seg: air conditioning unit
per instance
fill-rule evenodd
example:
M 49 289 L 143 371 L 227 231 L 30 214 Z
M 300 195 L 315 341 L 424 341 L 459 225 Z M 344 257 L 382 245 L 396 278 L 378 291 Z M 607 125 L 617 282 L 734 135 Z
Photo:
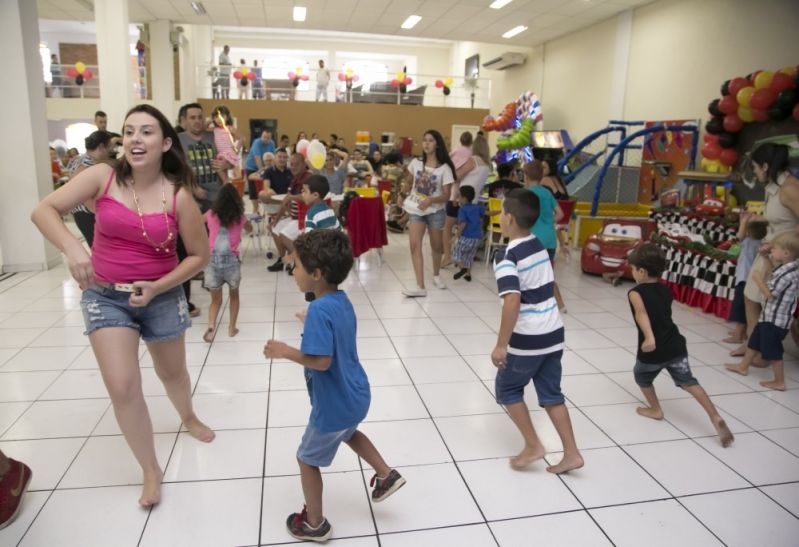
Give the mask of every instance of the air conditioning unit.
M 505 52 L 499 56 L 483 63 L 483 68 L 495 70 L 504 70 L 516 66 L 523 65 L 526 60 L 526 54 L 515 52 Z

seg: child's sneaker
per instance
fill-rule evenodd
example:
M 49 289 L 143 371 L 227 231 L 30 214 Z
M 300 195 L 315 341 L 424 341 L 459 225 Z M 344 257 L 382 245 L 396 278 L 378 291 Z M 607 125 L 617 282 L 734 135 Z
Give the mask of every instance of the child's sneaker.
M 23 496 L 27 489 L 31 479 L 32 474 L 30 468 L 23 463 L 9 458 L 10 467 L 7 473 L 0 478 L 0 530 L 11 524 L 11 523 L 17 515 L 21 507 Z
M 293 513 L 287 518 L 286 525 L 288 533 L 295 538 L 301 540 L 308 540 L 318 542 L 324 542 L 328 540 L 332 534 L 332 528 L 326 518 L 318 527 L 314 528 L 309 525 L 307 521 L 307 510 L 305 505 L 301 513 Z
M 393 468 L 385 479 L 381 479 L 374 475 L 370 482 L 370 487 L 374 487 L 371 497 L 373 502 L 381 502 L 395 492 L 405 484 L 406 480 Z
M 434 276 L 433 279 L 434 286 L 435 286 L 439 289 L 447 289 L 446 285 L 440 276 Z

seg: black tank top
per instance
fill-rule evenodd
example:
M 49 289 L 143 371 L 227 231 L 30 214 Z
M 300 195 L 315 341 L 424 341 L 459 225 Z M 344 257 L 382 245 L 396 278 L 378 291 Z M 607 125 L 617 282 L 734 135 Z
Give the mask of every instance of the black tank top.
M 642 352 L 640 348 L 645 336 L 636 322 L 636 327 L 638 331 L 638 345 L 637 358 L 640 362 L 648 364 L 656 364 L 665 363 L 687 355 L 686 341 L 679 331 L 672 319 L 671 308 L 673 298 L 670 290 L 666 285 L 659 283 L 641 283 L 630 290 L 639 294 L 643 302 L 655 337 L 656 349 L 652 352 Z M 630 306 L 634 316 L 635 312 L 631 304 Z

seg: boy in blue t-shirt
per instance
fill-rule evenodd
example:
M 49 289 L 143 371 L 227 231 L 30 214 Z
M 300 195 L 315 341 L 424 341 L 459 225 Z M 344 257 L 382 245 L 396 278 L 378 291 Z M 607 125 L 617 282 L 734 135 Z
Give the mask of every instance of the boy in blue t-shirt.
M 486 214 L 486 208 L 482 205 L 473 203 L 475 196 L 475 188 L 468 186 L 463 186 L 459 189 L 460 197 L 460 206 L 458 211 L 457 242 L 452 254 L 453 261 L 458 265 L 459 269 L 452 277 L 457 280 L 462 277 L 467 281 L 471 281 L 470 270 L 478 247 L 482 239 L 482 224 L 483 218 Z M 492 216 L 499 214 L 499 210 L 488 214 Z
M 564 329 L 554 296 L 554 276 L 546 250 L 540 241 L 529 232 L 539 215 L 539 200 L 533 193 L 517 188 L 506 193 L 500 218 L 501 234 L 510 240 L 505 252 L 497 257 L 494 270 L 503 307 L 496 345 L 491 354 L 492 363 L 498 368 L 495 384 L 496 402 L 504 407 L 524 438 L 525 446 L 520 453 L 509 460 L 514 469 L 521 469 L 545 456 L 545 449 L 534 429 L 524 397 L 524 388 L 532 379 L 540 407 L 545 409 L 561 440 L 563 448 L 563 457 L 560 462 L 546 468 L 551 473 L 560 474 L 582 467 L 584 463 L 575 441 L 571 422 L 560 387 L 562 369 L 561 365 L 564 343 Z
M 382 501 L 405 484 L 405 480 L 395 469 L 391 469 L 368 438 L 357 427 L 367 414 L 370 402 L 369 382 L 356 352 L 356 315 L 346 294 L 337 287 L 345 280 L 354 262 L 349 237 L 338 230 L 315 230 L 298 237 L 294 243 L 295 281 L 302 292 L 312 291 L 317 298 L 308 306 L 301 348 L 297 349 L 276 340 L 269 340 L 264 349 L 265 357 L 272 359 L 287 359 L 302 365 L 310 375 L 311 415 L 297 453 L 305 502 L 304 510 L 289 516 L 286 523 L 289 534 L 300 540 L 326 541 L 332 533 L 331 525 L 324 517 L 322 507 L 323 486 L 320 468 L 331 465 L 340 444 L 344 442 L 376 471 L 370 484 L 374 488 L 371 495 L 373 503 Z

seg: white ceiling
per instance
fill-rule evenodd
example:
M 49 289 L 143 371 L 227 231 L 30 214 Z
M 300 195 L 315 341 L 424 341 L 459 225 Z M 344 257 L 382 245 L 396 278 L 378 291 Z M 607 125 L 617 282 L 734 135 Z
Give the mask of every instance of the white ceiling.
M 527 46 L 536 45 L 608 18 L 622 11 L 649 3 L 654 0 L 514 0 L 499 11 L 488 7 L 492 0 L 201 0 L 208 14 L 202 16 L 195 15 L 188 0 L 128 0 L 130 22 L 143 22 L 165 18 L 176 23 L 337 31 L 508 44 Z M 87 7 L 93 0 L 37 0 L 40 19 L 93 21 L 93 14 Z M 308 7 L 306 22 L 296 23 L 291 19 L 294 5 Z M 411 30 L 400 29 L 401 23 L 412 13 L 421 16 L 422 20 Z M 529 26 L 528 30 L 511 39 L 503 39 L 500 35 L 518 25 Z

